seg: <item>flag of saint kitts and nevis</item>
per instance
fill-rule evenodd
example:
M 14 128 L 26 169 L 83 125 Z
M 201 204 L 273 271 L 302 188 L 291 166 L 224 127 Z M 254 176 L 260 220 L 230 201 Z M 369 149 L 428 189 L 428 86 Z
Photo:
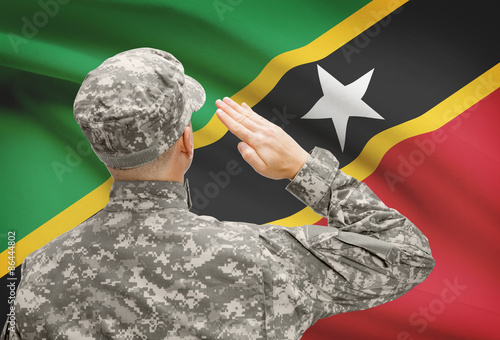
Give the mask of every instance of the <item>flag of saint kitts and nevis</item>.
M 0 227 L 0 324 L 7 319 L 20 275 L 19 267 L 26 256 L 104 208 L 112 181 L 103 164 L 97 159 L 73 118 L 72 103 L 84 76 L 108 57 L 125 50 L 140 47 L 153 47 L 171 52 L 184 64 L 186 72 L 201 82 L 207 91 L 207 104 L 191 118 L 195 132 L 195 160 L 188 173 L 194 212 L 228 220 L 295 225 L 327 223 L 283 189 L 288 181 L 274 181 L 258 176 L 237 153 L 237 139 L 216 119 L 214 100 L 227 96 L 252 106 L 254 110 L 284 129 L 308 151 L 317 145 L 334 152 L 344 172 L 363 181 L 389 206 L 401 211 L 428 236 L 437 265 L 429 278 L 406 295 L 390 303 L 364 311 L 342 314 L 318 321 L 302 338 L 309 340 L 334 339 L 498 339 L 500 314 L 499 274 L 497 261 L 500 257 L 500 67 L 498 1 L 392 0 L 277 1 L 221 0 L 178 1 L 170 0 L 51 0 L 27 1 L 3 0 L 0 13 Z

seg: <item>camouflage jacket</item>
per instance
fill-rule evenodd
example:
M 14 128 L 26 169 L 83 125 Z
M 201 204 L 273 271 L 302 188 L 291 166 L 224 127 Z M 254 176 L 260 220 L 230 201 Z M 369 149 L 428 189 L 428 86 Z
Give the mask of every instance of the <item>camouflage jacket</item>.
M 17 294 L 15 332 L 9 332 L 12 339 L 297 339 L 318 319 L 345 312 L 369 308 L 397 298 L 425 279 L 434 265 L 426 237 L 408 220 L 398 212 L 385 206 L 366 185 L 338 170 L 338 162 L 330 152 L 316 147 L 308 160 L 287 189 L 319 214 L 329 219 L 329 226 L 306 225 L 292 228 L 275 225 L 258 225 L 236 222 L 222 222 L 212 217 L 196 215 L 188 211 L 187 194 L 183 184 L 175 182 L 114 182 L 111 192 L 109 204 L 101 211 L 77 227 L 54 240 L 28 257 L 22 265 L 23 276 Z

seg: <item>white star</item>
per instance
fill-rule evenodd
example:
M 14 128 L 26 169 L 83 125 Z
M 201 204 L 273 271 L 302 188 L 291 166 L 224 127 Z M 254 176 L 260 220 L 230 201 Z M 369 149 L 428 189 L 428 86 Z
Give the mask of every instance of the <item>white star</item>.
M 348 121 L 350 117 L 361 117 L 377 119 L 384 119 L 361 99 L 364 95 L 371 79 L 374 69 L 373 69 L 355 81 L 350 84 L 345 86 L 326 71 L 321 66 L 317 65 L 320 82 L 324 96 L 301 118 L 306 119 L 312 119 L 331 118 L 335 127 L 342 151 L 344 150 L 347 126 Z

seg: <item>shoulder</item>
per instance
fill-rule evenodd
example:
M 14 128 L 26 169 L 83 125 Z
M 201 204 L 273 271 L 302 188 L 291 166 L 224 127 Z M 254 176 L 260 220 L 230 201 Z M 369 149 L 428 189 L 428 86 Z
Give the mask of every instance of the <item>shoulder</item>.
M 77 226 L 58 236 L 40 248 L 36 250 L 26 257 L 23 263 L 23 277 L 27 277 L 31 273 L 37 273 L 38 276 L 41 272 L 48 274 L 52 272 L 56 274 L 67 258 L 77 259 L 79 254 L 87 252 L 88 246 L 95 240 L 93 226 L 99 217 L 97 213 L 87 220 Z

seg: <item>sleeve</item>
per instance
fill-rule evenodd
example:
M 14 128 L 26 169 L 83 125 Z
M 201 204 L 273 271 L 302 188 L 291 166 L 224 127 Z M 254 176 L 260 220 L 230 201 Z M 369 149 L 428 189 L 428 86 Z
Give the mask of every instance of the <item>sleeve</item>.
M 286 189 L 322 216 L 328 218 L 328 227 L 313 225 L 292 228 L 273 226 L 262 234 L 262 239 L 268 253 L 269 261 L 279 262 L 279 267 L 283 269 L 281 283 L 284 287 L 278 293 L 280 302 L 287 300 L 294 314 L 314 313 L 316 319 L 344 312 L 369 308 L 392 300 L 404 294 L 421 282 L 431 273 L 435 263 L 430 250 L 427 238 L 406 218 L 397 211 L 389 208 L 364 184 L 340 171 L 339 163 L 329 151 L 316 147 L 307 161 Z M 299 300 L 304 306 L 296 305 Z

